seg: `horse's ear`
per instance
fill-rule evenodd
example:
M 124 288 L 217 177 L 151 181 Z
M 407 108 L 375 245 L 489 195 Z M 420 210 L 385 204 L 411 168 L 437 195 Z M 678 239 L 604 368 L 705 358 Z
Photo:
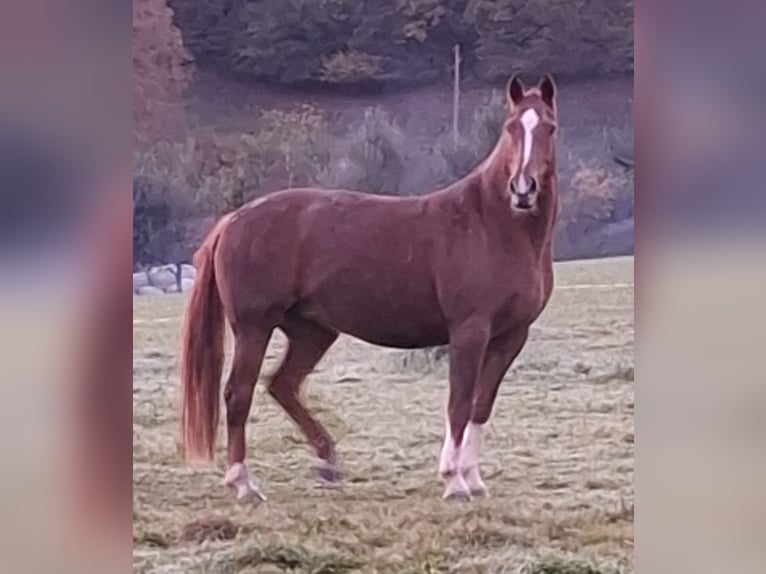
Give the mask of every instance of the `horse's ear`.
M 545 74 L 540 82 L 539 87 L 541 98 L 545 104 L 549 106 L 553 110 L 555 110 L 556 86 L 554 81 L 551 75 Z
M 507 86 L 507 93 L 509 104 L 511 110 L 520 103 L 524 96 L 524 87 L 519 77 L 515 75 L 509 79 Z

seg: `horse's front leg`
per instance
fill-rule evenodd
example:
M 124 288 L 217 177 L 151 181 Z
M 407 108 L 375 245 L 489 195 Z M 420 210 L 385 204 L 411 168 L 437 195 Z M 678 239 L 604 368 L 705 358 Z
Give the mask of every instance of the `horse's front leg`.
M 479 377 L 473 392 L 471 412 L 461 447 L 459 467 L 470 494 L 474 497 L 486 496 L 488 492 L 480 474 L 479 461 L 483 427 L 489 420 L 499 387 L 513 360 L 517 357 L 527 340 L 528 329 L 526 327 L 495 338 L 489 342 Z
M 445 487 L 443 498 L 466 500 L 470 499 L 470 489 L 461 468 L 461 452 L 467 425 L 471 415 L 474 390 L 480 371 L 489 338 L 489 322 L 476 320 L 462 326 L 450 335 L 449 358 L 449 394 L 445 435 L 439 467 L 439 472 Z

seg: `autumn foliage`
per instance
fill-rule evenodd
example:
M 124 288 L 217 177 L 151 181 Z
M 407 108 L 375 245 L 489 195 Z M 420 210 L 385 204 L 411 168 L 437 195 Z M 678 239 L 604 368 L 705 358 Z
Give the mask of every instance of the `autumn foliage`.
M 133 0 L 133 51 L 134 109 L 133 113 L 134 129 L 134 145 L 136 149 L 143 149 L 153 141 L 180 136 L 184 130 L 182 95 L 191 77 L 191 57 L 185 48 L 180 31 L 173 23 L 173 14 L 165 0 Z

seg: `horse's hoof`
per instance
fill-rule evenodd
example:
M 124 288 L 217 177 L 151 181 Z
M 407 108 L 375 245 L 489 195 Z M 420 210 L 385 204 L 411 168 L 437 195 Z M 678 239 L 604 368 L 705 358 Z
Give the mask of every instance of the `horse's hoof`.
M 318 481 L 317 488 L 322 489 L 332 490 L 339 491 L 343 490 L 343 482 L 332 482 L 324 480 L 320 476 L 320 480 Z
M 316 467 L 316 470 L 323 485 L 332 488 L 339 488 L 341 484 L 341 478 L 340 473 L 335 464 L 325 463 Z
M 472 498 L 484 498 L 488 497 L 488 490 L 480 476 L 478 466 L 473 467 L 463 471 L 463 477 L 468 490 Z
M 457 490 L 459 491 L 445 492 L 443 496 L 443 500 L 451 502 L 466 503 L 471 501 L 471 497 L 468 491 Z
M 251 487 L 237 492 L 237 501 L 242 504 L 252 504 L 257 505 L 267 500 L 267 497 L 258 488 L 251 484 Z
M 227 472 L 224 478 L 224 484 L 229 487 L 235 490 L 237 501 L 241 503 L 248 503 L 259 504 L 267 500 L 266 496 L 250 478 L 249 474 L 243 463 L 234 463 Z
M 465 501 L 470 501 L 470 489 L 462 474 L 458 472 L 441 472 L 442 479 L 444 483 L 445 489 L 442 497 L 444 500 Z

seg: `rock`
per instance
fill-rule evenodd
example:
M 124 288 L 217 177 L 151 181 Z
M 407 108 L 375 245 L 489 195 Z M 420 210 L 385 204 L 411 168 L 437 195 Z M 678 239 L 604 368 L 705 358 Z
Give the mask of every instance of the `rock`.
M 149 285 L 141 287 L 137 290 L 137 294 L 142 295 L 156 295 L 163 294 L 164 291 L 154 286 Z
M 181 269 L 182 278 L 187 279 L 191 279 L 193 280 L 196 276 L 196 270 L 193 265 L 187 264 L 182 264 Z
M 133 273 L 133 290 L 136 294 L 140 288 L 149 286 L 149 280 L 147 274 L 144 272 Z
M 186 292 L 190 291 L 194 283 L 194 279 L 184 278 L 183 277 L 181 285 L 181 291 Z M 178 293 L 178 287 L 176 283 L 174 283 L 163 291 L 166 293 Z
M 160 290 L 165 291 L 172 286 L 176 285 L 175 265 L 165 265 L 151 268 L 148 273 L 149 283 L 152 286 L 159 288 Z

